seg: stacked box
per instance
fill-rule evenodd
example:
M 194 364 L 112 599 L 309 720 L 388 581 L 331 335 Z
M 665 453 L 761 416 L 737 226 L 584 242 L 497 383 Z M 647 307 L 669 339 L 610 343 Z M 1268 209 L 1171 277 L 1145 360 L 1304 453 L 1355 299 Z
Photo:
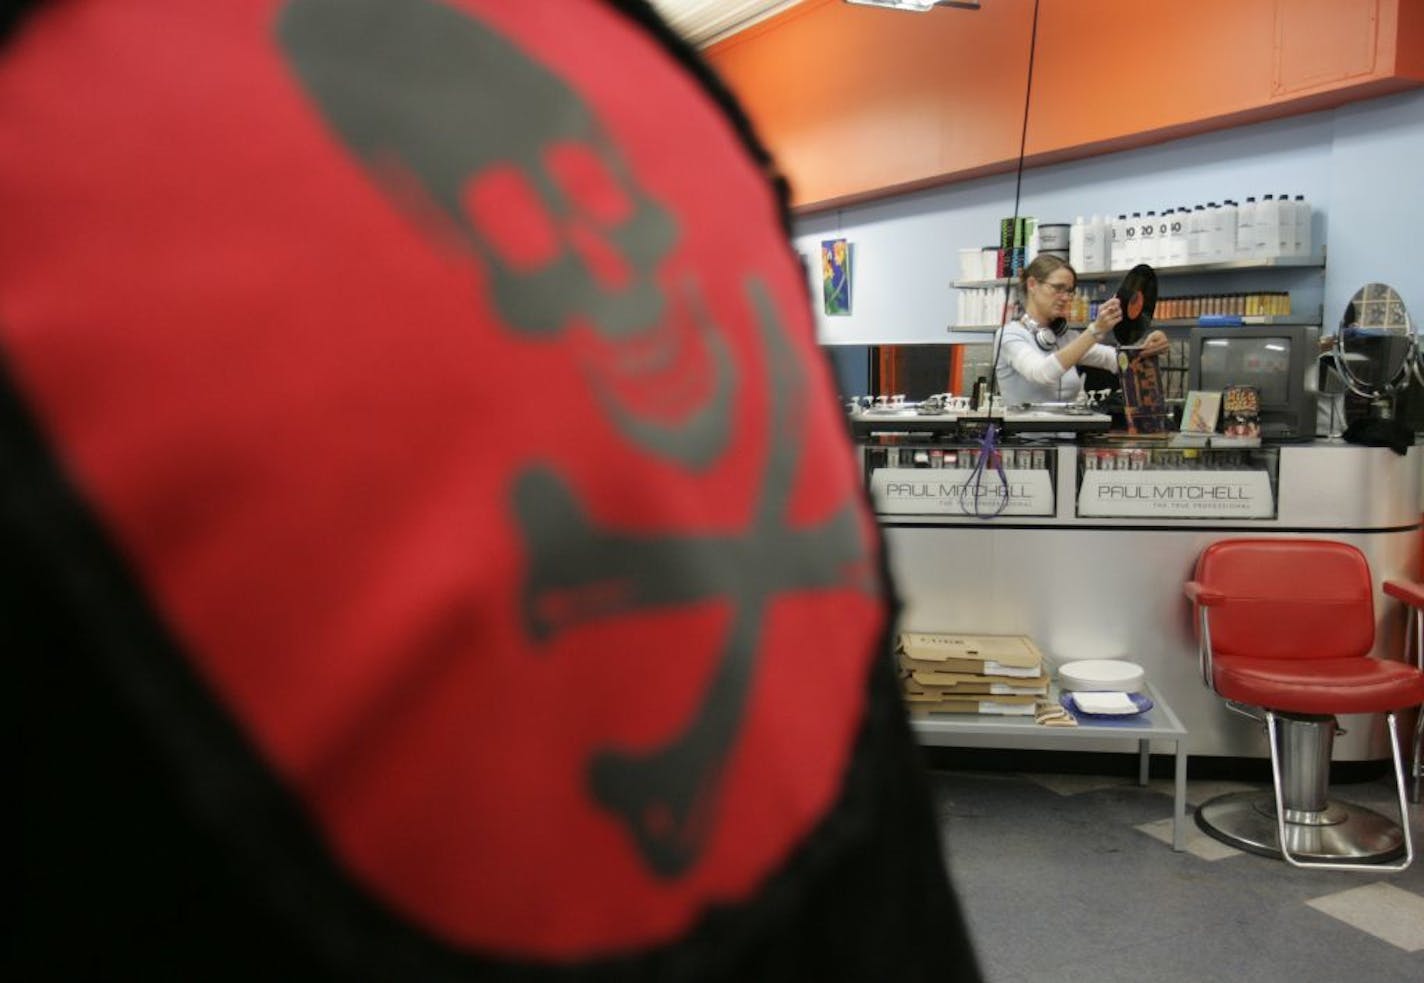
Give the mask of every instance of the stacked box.
M 905 632 L 899 635 L 896 654 L 904 699 L 913 715 L 956 713 L 1033 716 L 1036 702 L 1047 696 L 1050 679 L 1041 654 L 1029 637 L 1016 635 L 967 635 L 943 633 Z

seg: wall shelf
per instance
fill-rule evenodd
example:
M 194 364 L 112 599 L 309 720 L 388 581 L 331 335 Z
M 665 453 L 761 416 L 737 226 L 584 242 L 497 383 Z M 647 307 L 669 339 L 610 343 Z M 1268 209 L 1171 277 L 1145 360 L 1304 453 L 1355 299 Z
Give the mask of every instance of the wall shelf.
M 1321 326 L 1323 321 L 1318 314 L 1314 316 L 1241 316 L 1242 326 L 1263 326 L 1286 325 Z M 1200 323 L 1197 318 L 1178 318 L 1174 319 L 1154 319 L 1151 327 L 1165 329 L 1197 327 Z M 948 325 L 945 331 L 953 333 L 975 333 L 992 334 L 998 330 L 999 325 Z M 1069 330 L 1081 330 L 1086 325 L 1078 324 L 1069 324 Z
M 1308 257 L 1282 257 L 1267 259 L 1252 259 L 1223 262 L 1164 267 L 1152 267 L 1159 278 L 1164 277 L 1235 271 L 1258 271 L 1274 269 L 1286 269 L 1325 268 L 1324 256 L 1317 255 Z M 953 281 L 952 286 L 956 288 L 987 288 L 1008 286 L 1017 283 L 1017 277 L 970 281 Z M 1103 272 L 1078 273 L 1078 281 L 1101 282 L 1125 276 L 1129 269 Z
M 1313 316 L 1298 315 L 1292 316 L 1241 316 L 1242 326 L 1264 326 L 1287 325 L 1321 326 L 1322 320 L 1318 313 Z M 1201 322 L 1196 318 L 1173 318 L 1171 319 L 1154 319 L 1151 325 L 1155 328 L 1197 327 Z M 1231 325 L 1213 325 L 1229 327 Z

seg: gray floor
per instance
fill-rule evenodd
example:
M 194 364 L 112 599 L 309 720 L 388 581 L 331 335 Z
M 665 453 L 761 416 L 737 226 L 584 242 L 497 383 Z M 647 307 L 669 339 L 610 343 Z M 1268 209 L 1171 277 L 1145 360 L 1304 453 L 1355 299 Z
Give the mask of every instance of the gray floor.
M 933 771 L 932 782 L 952 876 L 968 918 L 985 976 L 992 983 L 1107 981 L 1159 983 L 1234 981 L 1422 983 L 1424 974 L 1424 806 L 1410 807 L 1417 859 L 1409 870 L 1396 874 L 1296 870 L 1277 860 L 1236 852 L 1201 834 L 1188 815 L 1189 851 L 1177 854 L 1170 849 L 1171 786 L 1167 781 L 1139 787 L 1129 778 Z M 1391 784 L 1381 781 L 1336 787 L 1331 793 L 1393 816 Z M 1189 808 L 1219 792 L 1250 786 L 1233 783 L 1189 782 Z

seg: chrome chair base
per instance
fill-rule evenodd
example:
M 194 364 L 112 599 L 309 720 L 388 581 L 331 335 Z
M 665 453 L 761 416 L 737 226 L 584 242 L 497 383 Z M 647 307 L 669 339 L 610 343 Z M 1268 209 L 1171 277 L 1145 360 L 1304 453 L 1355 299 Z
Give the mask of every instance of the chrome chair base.
M 1287 810 L 1285 826 L 1288 850 L 1295 857 L 1307 862 L 1352 864 L 1387 863 L 1404 856 L 1406 849 L 1403 831 L 1398 822 L 1372 810 L 1330 799 L 1324 809 L 1316 812 Z M 1279 842 L 1277 812 L 1273 794 L 1251 791 L 1231 793 L 1214 798 L 1198 808 L 1195 817 L 1198 827 L 1205 833 L 1226 844 L 1258 855 L 1284 859 Z
M 1421 792 L 1424 792 L 1424 706 L 1416 711 L 1417 716 L 1414 736 L 1411 771 L 1412 788 L 1410 797 L 1412 802 L 1418 805 L 1421 801 Z

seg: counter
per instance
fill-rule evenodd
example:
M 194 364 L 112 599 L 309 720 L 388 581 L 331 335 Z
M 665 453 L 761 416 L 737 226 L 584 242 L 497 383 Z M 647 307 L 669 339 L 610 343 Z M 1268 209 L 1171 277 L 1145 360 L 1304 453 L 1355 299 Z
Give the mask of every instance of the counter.
M 1190 608 L 1181 591 L 1202 548 L 1219 539 L 1245 536 L 1320 537 L 1352 543 L 1366 555 L 1378 585 L 1391 576 L 1415 576 L 1420 548 L 1421 450 L 1412 446 L 1407 455 L 1325 440 L 1316 443 L 1184 452 L 1153 441 L 1020 442 L 1006 445 L 1009 504 L 996 518 L 979 518 L 965 512 L 968 468 L 943 466 L 972 461 L 974 446 L 895 436 L 864 439 L 861 455 L 904 606 L 901 625 L 906 630 L 1028 634 L 1053 664 L 1084 658 L 1125 658 L 1141 664 L 1188 729 L 1191 755 L 1266 757 L 1265 741 L 1258 726 L 1231 711 L 1200 682 Z M 1390 755 L 1382 717 L 1342 717 L 1335 760 L 1378 760 Z M 1376 588 L 1376 657 L 1398 658 L 1402 652 L 1404 610 Z M 981 513 L 1003 486 L 992 470 L 981 479 Z M 924 466 L 938 449 L 938 468 Z

